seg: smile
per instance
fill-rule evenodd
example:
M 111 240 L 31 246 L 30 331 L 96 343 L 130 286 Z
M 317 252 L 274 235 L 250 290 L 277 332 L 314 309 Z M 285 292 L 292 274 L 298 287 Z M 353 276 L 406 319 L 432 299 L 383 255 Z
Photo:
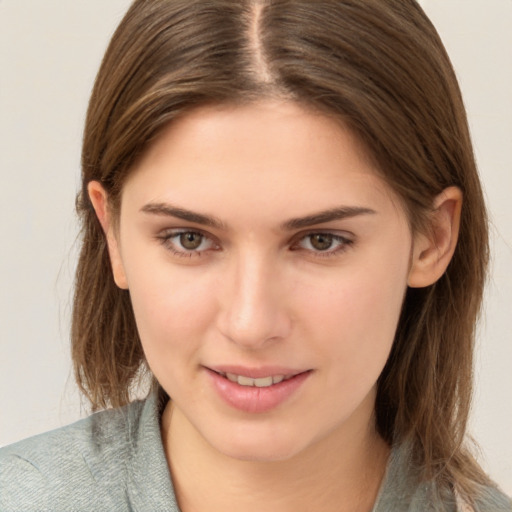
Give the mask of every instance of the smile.
M 223 376 L 229 380 L 229 381 L 237 383 L 242 386 L 246 386 L 250 387 L 252 386 L 261 388 L 268 387 L 281 382 L 287 378 L 286 376 L 282 375 L 269 376 L 260 378 L 253 378 L 241 375 L 230 373 L 219 373 Z
M 205 368 L 211 384 L 213 388 L 223 401 L 233 408 L 249 413 L 262 413 L 267 412 L 286 402 L 293 396 L 299 393 L 301 389 L 313 374 L 313 370 L 298 370 L 276 366 L 256 369 L 250 369 L 237 366 L 226 366 L 219 368 Z

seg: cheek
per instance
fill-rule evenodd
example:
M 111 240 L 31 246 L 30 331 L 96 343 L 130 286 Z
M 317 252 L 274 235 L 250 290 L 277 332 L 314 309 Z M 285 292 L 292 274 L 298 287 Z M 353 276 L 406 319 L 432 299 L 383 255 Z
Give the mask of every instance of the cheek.
M 408 258 L 406 254 L 398 257 L 395 253 L 387 259 L 382 251 L 379 259 L 360 259 L 357 264 L 351 265 L 325 280 L 322 286 L 317 285 L 304 286 L 302 295 L 304 299 L 301 308 L 306 312 L 308 336 L 316 340 L 317 350 L 330 354 L 339 374 L 333 375 L 331 379 L 343 379 L 347 385 L 356 385 L 360 382 L 377 378 L 386 362 L 393 342 L 406 288 Z
M 212 323 L 215 312 L 215 295 L 211 292 L 212 288 L 208 282 L 208 276 L 199 276 L 194 268 L 184 268 L 171 264 L 165 252 L 158 248 L 154 251 L 142 250 L 127 247 L 126 253 L 130 256 L 124 260 L 134 314 L 144 351 L 151 367 L 160 365 L 167 361 L 177 361 L 178 357 L 188 357 L 195 349 L 200 334 L 205 332 Z
M 188 334 L 203 329 L 208 326 L 213 315 L 214 308 L 213 297 L 211 293 L 204 293 L 204 286 L 195 285 L 188 280 L 182 283 L 177 275 L 178 279 L 160 280 L 153 283 L 149 280 L 130 286 L 133 306 L 141 337 L 146 338 L 148 342 L 154 341 L 166 344 L 179 343 L 185 341 L 189 342 Z
M 177 400 L 184 391 L 183 383 L 187 382 L 191 384 L 190 378 L 195 376 L 198 362 L 198 356 L 201 352 L 201 342 L 207 335 L 207 331 L 213 323 L 214 307 L 211 294 L 203 293 L 203 287 L 196 285 L 194 280 L 184 279 L 182 274 L 162 274 L 155 269 L 151 269 L 157 279 L 149 278 L 140 281 L 134 280 L 131 286 L 132 302 L 136 321 L 144 353 L 149 367 L 159 382 Z M 191 404 L 200 399 L 200 392 L 197 396 L 188 398 Z

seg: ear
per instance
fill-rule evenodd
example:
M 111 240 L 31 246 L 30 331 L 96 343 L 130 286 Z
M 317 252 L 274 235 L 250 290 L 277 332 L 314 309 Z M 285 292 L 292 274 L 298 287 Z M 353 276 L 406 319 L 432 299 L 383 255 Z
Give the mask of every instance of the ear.
M 454 253 L 458 237 L 462 204 L 462 191 L 456 187 L 449 187 L 435 198 L 430 223 L 430 229 L 425 233 L 419 233 L 414 237 L 410 270 L 407 284 L 411 287 L 426 287 L 436 282 L 444 273 Z
M 89 197 L 99 221 L 105 234 L 113 273 L 114 280 L 118 287 L 122 289 L 128 289 L 127 281 L 121 256 L 118 237 L 114 225 L 111 212 L 108 206 L 108 195 L 102 185 L 97 181 L 91 181 L 88 185 L 88 191 Z

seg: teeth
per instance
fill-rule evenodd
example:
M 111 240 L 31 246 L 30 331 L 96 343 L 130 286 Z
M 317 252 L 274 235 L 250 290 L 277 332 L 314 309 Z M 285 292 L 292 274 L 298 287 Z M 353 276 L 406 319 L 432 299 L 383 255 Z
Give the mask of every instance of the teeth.
M 246 386 L 255 386 L 256 380 L 249 377 L 242 376 L 238 376 L 237 380 L 239 385 Z
M 285 376 L 281 375 L 275 376 L 270 376 L 262 378 L 258 378 L 254 379 L 249 377 L 228 373 L 227 372 L 226 378 L 232 382 L 235 382 L 242 386 L 257 387 L 268 387 L 273 384 L 277 384 L 285 380 Z
M 257 379 L 254 380 L 254 385 L 257 387 L 268 387 L 272 385 L 273 384 L 273 380 L 272 376 L 269 376 L 269 377 Z

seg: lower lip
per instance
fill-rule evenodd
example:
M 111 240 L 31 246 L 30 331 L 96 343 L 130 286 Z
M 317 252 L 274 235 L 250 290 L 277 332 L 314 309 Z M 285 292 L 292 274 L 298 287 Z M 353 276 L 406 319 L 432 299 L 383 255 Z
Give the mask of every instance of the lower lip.
M 246 386 L 242 386 L 235 382 L 233 382 L 211 370 L 206 369 L 216 391 L 225 402 L 234 408 L 244 412 L 255 413 L 263 413 L 271 410 L 277 407 L 295 394 L 310 375 L 312 371 L 306 371 L 279 383 L 266 387 Z

